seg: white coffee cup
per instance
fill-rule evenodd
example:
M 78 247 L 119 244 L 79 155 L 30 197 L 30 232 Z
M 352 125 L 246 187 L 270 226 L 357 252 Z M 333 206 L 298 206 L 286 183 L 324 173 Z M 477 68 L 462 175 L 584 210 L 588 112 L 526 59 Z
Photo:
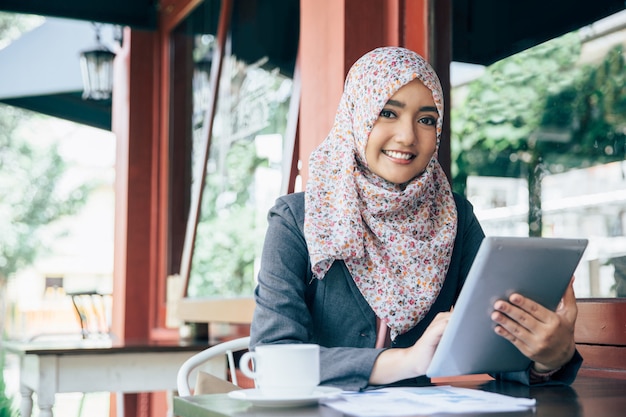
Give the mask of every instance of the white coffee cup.
M 246 376 L 255 380 L 255 385 L 264 396 L 286 398 L 310 395 L 320 382 L 319 345 L 311 344 L 274 344 L 270 345 L 260 345 L 255 347 L 254 351 L 244 353 L 240 360 L 240 369 Z M 254 364 L 254 371 L 249 367 L 252 360 Z

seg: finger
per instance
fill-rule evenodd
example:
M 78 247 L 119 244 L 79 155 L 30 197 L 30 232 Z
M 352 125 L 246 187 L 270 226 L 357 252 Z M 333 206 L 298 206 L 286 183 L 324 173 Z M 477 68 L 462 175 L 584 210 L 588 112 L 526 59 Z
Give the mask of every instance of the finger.
M 537 309 L 530 303 L 537 304 L 527 299 L 523 301 L 518 298 L 524 298 L 518 295 L 518 297 L 513 297 L 526 308 L 532 311 L 530 312 L 526 311 L 525 309 L 510 302 L 503 300 L 497 301 L 494 305 L 494 310 L 507 317 L 493 316 L 499 319 L 498 323 L 503 325 L 508 331 L 520 333 L 520 330 L 515 327 L 516 324 L 530 331 L 534 332 L 541 322 L 535 317 L 533 311 Z
M 570 282 L 566 288 L 566 289 L 559 305 L 558 308 L 561 308 L 564 303 L 575 303 L 576 300 L 573 286 L 574 282 L 574 277 L 573 275 L 570 281 Z
M 534 351 L 533 346 L 537 345 L 544 331 L 545 324 L 526 311 L 514 305 L 503 300 L 499 300 L 494 306 L 496 310 L 492 314 L 491 319 L 498 324 L 494 330 L 497 334 L 505 338 L 515 345 L 521 352 L 527 356 L 531 355 Z
M 493 321 L 497 323 L 493 331 L 498 335 L 506 339 L 518 348 L 524 355 L 528 356 L 530 352 L 528 348 L 529 344 L 528 340 L 533 337 L 532 336 L 529 331 L 499 312 L 493 312 L 491 317 Z
M 570 306 L 574 304 L 576 304 L 576 299 L 574 291 L 573 286 L 571 283 L 566 289 L 561 301 L 559 308 L 562 308 L 566 306 Z
M 518 307 L 519 311 L 511 309 L 511 313 L 516 315 L 511 317 L 517 321 L 527 321 L 529 317 L 525 317 L 523 313 L 525 313 L 531 316 L 535 319 L 541 322 L 547 322 L 550 318 L 551 311 L 529 298 L 525 297 L 518 293 L 514 293 L 509 297 L 509 301 L 513 306 Z
M 433 320 L 433 321 L 430 326 L 434 324 L 435 323 L 439 323 L 439 322 L 448 324 L 447 323 L 452 315 L 452 312 L 441 312 L 437 314 Z
M 573 280 L 567 288 L 556 312 L 560 316 L 568 322 L 572 323 L 576 320 L 577 314 L 577 306 L 575 294 L 573 287 Z
M 517 321 L 506 314 L 504 314 L 500 311 L 493 311 L 490 318 L 497 324 L 495 331 L 502 336 L 513 342 L 517 339 L 525 341 L 532 336 L 532 332 L 523 324 Z
M 448 312 L 438 313 L 429 325 L 420 339 L 421 340 L 428 345 L 435 347 L 437 346 L 447 326 L 451 313 Z

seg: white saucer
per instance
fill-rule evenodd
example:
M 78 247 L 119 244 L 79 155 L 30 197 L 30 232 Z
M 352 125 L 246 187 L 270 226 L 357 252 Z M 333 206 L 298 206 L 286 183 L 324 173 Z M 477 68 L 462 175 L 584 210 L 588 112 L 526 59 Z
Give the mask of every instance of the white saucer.
M 264 395 L 257 389 L 249 389 L 237 390 L 229 392 L 228 396 L 233 399 L 249 401 L 255 406 L 268 407 L 296 407 L 314 404 L 318 402 L 321 399 L 336 395 L 342 392 L 341 388 L 319 386 L 309 395 L 298 397 L 269 397 Z

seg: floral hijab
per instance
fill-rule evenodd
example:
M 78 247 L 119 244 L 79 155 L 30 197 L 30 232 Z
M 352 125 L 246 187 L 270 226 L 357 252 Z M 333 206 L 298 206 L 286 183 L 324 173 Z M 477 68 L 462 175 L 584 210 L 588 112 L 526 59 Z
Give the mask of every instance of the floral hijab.
M 332 129 L 325 141 L 312 153 L 309 163 L 310 177 L 306 187 L 304 229 L 314 276 L 322 280 L 334 260 L 343 260 L 362 294 L 380 320 L 389 327 L 392 340 L 414 327 L 429 311 L 441 289 L 450 263 L 456 233 L 457 211 L 449 183 L 436 157 L 440 142 L 443 116 L 443 93 L 437 76 L 429 64 L 418 54 L 398 46 L 374 49 L 359 59 L 350 70 Z M 370 133 L 388 99 L 400 88 L 417 77 L 432 93 L 439 115 L 437 123 L 437 148 L 424 173 L 405 184 L 399 185 L 388 182 L 368 169 L 365 153 L 366 144 Z

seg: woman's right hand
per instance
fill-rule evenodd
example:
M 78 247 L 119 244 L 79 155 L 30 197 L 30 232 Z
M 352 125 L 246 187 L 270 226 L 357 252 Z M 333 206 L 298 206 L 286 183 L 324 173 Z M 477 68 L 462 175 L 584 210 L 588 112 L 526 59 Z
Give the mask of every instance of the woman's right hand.
M 411 350 L 411 357 L 412 361 L 415 365 L 416 376 L 425 375 L 434 355 L 434 353 L 441 339 L 452 313 L 451 311 L 437 314 L 434 319 L 423 334 L 409 350 Z
M 406 348 L 399 348 L 387 349 L 379 355 L 374 365 L 369 382 L 372 385 L 383 385 L 392 383 L 404 379 L 417 377 L 425 374 L 432 359 L 435 351 L 440 341 L 451 315 L 451 311 L 439 313 L 434 319 L 425 331 L 422 336 L 413 346 Z

